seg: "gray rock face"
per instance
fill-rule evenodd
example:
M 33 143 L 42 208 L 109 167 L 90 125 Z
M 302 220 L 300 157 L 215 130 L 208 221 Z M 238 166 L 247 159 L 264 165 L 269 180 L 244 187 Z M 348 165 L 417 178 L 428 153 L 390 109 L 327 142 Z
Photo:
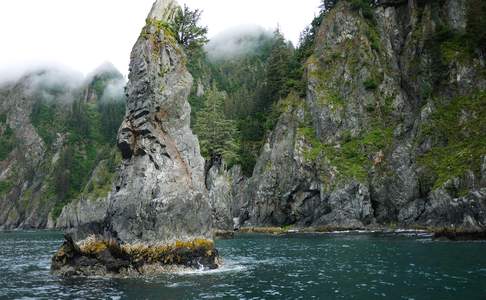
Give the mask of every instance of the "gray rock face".
M 171 1 L 157 1 L 150 14 L 146 27 L 134 47 L 131 56 L 129 81 L 126 89 L 128 97 L 126 117 L 119 131 L 118 144 L 124 158 L 114 192 L 109 199 L 107 222 L 111 234 L 126 242 L 165 242 L 192 239 L 198 237 L 210 237 L 211 223 L 211 210 L 204 184 L 204 161 L 200 154 L 197 138 L 193 134 L 189 126 L 190 120 L 190 107 L 187 101 L 192 83 L 192 78 L 185 67 L 185 56 L 172 35 L 156 22 L 170 22 L 175 3 Z
M 173 22 L 176 16 L 177 12 L 180 8 L 176 1 L 172 0 L 157 0 L 159 1 L 155 1 L 150 12 L 148 16 L 149 19 L 153 19 L 166 22 L 169 23 Z
M 86 224 L 97 223 L 103 224 L 108 206 L 108 204 L 105 198 L 95 200 L 82 198 L 77 201 L 66 206 L 64 208 L 61 214 L 58 218 L 56 222 L 56 227 L 61 229 L 66 228 L 72 228 L 81 227 Z
M 312 146 L 302 133 L 306 124 L 306 106 L 301 99 L 291 98 L 274 131 L 268 139 L 258 160 L 252 177 L 243 183 L 241 188 L 234 192 L 240 199 L 241 208 L 239 218 L 246 226 L 279 226 L 283 225 L 312 226 L 326 225 L 331 224 L 344 227 L 362 227 L 370 224 L 373 218 L 369 191 L 367 187 L 357 182 L 351 182 L 341 189 L 333 190 L 328 189 L 316 170 L 316 161 L 306 157 Z
M 225 230 L 229 230 L 233 229 L 233 222 L 232 218 L 233 214 L 233 208 L 232 206 L 234 197 L 232 189 L 232 178 L 229 170 L 227 170 L 225 165 L 221 158 L 210 161 L 211 166 L 206 175 L 206 186 L 209 192 L 209 199 L 212 210 L 213 225 L 216 229 Z

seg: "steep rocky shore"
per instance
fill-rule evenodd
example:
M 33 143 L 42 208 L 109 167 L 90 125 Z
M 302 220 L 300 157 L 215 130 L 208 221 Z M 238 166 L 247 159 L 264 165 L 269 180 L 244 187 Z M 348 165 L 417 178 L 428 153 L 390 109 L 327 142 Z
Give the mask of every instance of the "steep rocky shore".
M 375 8 L 365 11 L 348 1 L 341 1 L 326 15 L 320 27 L 313 52 L 306 65 L 307 96 L 304 100 L 293 94 L 279 103 L 281 115 L 275 129 L 268 137 L 251 177 L 233 185 L 233 200 L 227 207 L 244 226 L 328 226 L 345 228 L 388 227 L 456 227 L 473 230 L 483 230 L 486 223 L 486 150 L 485 139 L 486 100 L 485 53 L 481 46 L 473 42 L 472 29 L 478 21 L 472 1 L 410 1 L 384 1 Z
M 235 227 L 322 228 L 456 228 L 470 232 L 484 231 L 486 224 L 486 82 L 484 45 L 475 41 L 484 13 L 475 9 L 476 0 L 419 0 L 379 1 L 373 6 L 357 5 L 366 1 L 341 1 L 324 16 L 309 57 L 305 65 L 305 97 L 293 92 L 275 106 L 279 116 L 276 124 L 266 137 L 251 176 L 244 176 L 239 165 L 229 169 L 218 156 L 205 163 L 200 154 L 198 140 L 189 127 L 191 110 L 187 101 L 194 81 L 186 69 L 187 59 L 168 26 L 179 6 L 173 1 L 156 1 L 132 53 L 126 112 L 117 140 L 100 151 L 85 141 L 75 151 L 76 157 L 83 157 L 83 163 L 69 166 L 85 171 L 76 193 L 62 190 L 64 174 L 58 176 L 60 165 L 68 156 L 67 145 L 74 134 L 50 128 L 33 119 L 37 98 L 62 99 L 80 98 L 89 105 L 98 102 L 102 95 L 96 92 L 120 79 L 120 75 L 101 75 L 75 89 L 58 75 L 56 86 L 35 85 L 40 74 L 32 74 L 0 88 L 0 136 L 3 146 L 0 150 L 0 228 L 68 228 L 76 242 L 95 234 L 97 241 L 124 244 L 166 244 L 197 239 L 211 240 L 212 229 L 231 230 Z M 212 80 L 207 73 L 205 78 L 196 78 L 195 93 L 202 98 Z M 47 114 L 49 118 L 74 110 L 73 106 Z M 87 157 L 96 156 L 106 153 L 87 164 Z M 75 255 L 83 253 L 68 245 Z M 256 70 L 264 72 L 263 63 Z

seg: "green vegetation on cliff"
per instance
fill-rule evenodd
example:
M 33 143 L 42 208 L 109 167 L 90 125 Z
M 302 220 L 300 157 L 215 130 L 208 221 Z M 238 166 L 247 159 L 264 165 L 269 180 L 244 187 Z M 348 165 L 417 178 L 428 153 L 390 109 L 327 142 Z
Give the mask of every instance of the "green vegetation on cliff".
M 7 123 L 7 118 L 5 114 L 1 114 L 0 117 L 0 161 L 5 160 L 13 149 L 14 149 L 17 141 L 16 140 L 15 135 L 12 129 Z
M 208 41 L 206 36 L 208 31 L 207 27 L 200 26 L 199 23 L 202 12 L 200 9 L 191 10 L 185 3 L 183 9 L 180 9 L 176 15 L 174 22 L 171 27 L 176 34 L 176 38 L 178 42 L 182 45 L 186 52 L 190 55 L 192 51 L 196 51 L 205 45 Z
M 227 96 L 224 101 L 224 118 L 236 122 L 238 130 L 234 131 L 235 135 L 231 139 L 240 141 L 234 163 L 240 164 L 245 175 L 251 175 L 266 134 L 274 127 L 280 113 L 277 107 L 277 103 L 285 98 L 292 90 L 303 96 L 305 95 L 304 62 L 310 53 L 321 18 L 316 18 L 313 23 L 301 36 L 301 47 L 295 49 L 291 43 L 286 40 L 278 29 L 271 33 L 265 31 L 244 33 L 235 38 L 234 47 L 239 50 L 234 53 L 223 53 L 218 49 L 212 47 L 225 47 L 217 41 L 208 45 L 207 52 L 201 51 L 191 56 L 188 63 L 188 67 L 196 82 L 190 98 L 193 115 L 193 128 L 197 127 L 198 122 L 205 122 L 198 113 L 205 105 L 206 97 L 198 94 L 201 85 L 205 88 L 215 85 L 218 90 L 226 92 Z
M 7 180 L 3 181 L 0 181 L 0 196 L 3 196 L 4 194 L 9 192 L 12 188 L 13 187 L 11 182 Z
M 323 143 L 316 138 L 316 134 L 313 128 L 305 125 L 300 127 L 298 132 L 310 146 L 304 153 L 304 157 L 307 161 L 315 163 L 318 170 L 322 171 L 321 178 L 323 181 L 331 186 L 335 186 L 346 180 L 353 179 L 362 182 L 366 182 L 369 173 L 373 167 L 378 167 L 381 163 L 385 153 L 389 148 L 392 142 L 392 128 L 383 127 L 378 125 L 365 132 L 361 135 L 357 137 L 345 136 L 341 142 L 331 143 Z
M 94 102 L 88 99 L 80 99 L 79 93 L 74 95 L 75 99 L 68 103 L 60 99 L 44 98 L 40 97 L 34 105 L 30 116 L 32 123 L 48 148 L 52 152 L 57 152 L 54 165 L 46 168 L 50 174 L 47 186 L 42 192 L 41 198 L 53 204 L 52 217 L 57 218 L 65 205 L 78 198 L 84 193 L 94 198 L 106 196 L 108 187 L 111 186 L 115 171 L 113 150 L 115 146 L 117 131 L 125 114 L 125 102 L 121 99 L 113 99 L 113 96 L 104 95 L 105 91 L 110 84 L 121 78 L 119 74 L 113 73 L 102 73 L 94 76 L 92 80 L 86 89 L 86 93 L 93 91 Z M 101 168 L 96 179 L 86 186 L 96 168 L 104 160 L 110 167 Z
M 419 157 L 418 162 L 432 172 L 432 176 L 435 178 L 433 188 L 439 188 L 448 180 L 457 177 L 462 177 L 469 169 L 479 175 L 481 162 L 481 156 L 486 154 L 486 115 L 486 92 L 482 91 L 466 96 L 458 97 L 454 99 L 449 103 L 442 105 L 438 103 L 439 107 L 432 115 L 429 122 L 425 123 L 421 132 L 422 137 L 432 139 L 432 148 L 428 151 Z

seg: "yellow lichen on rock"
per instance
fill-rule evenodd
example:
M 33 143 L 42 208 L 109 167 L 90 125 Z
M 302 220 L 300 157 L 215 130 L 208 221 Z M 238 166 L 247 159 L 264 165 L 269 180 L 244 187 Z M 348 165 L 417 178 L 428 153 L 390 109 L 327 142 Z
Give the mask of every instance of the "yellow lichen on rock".
M 151 244 L 137 243 L 120 245 L 116 239 L 105 239 L 93 235 L 76 244 L 70 236 L 64 236 L 66 240 L 53 258 L 52 270 L 59 274 L 97 275 L 102 274 L 144 274 L 146 269 L 151 273 L 177 268 L 206 268 L 213 269 L 218 268 L 221 262 L 218 256 L 218 252 L 214 247 L 213 241 L 200 238 L 186 241 L 178 241 L 168 244 Z M 89 265 L 75 263 L 80 259 Z

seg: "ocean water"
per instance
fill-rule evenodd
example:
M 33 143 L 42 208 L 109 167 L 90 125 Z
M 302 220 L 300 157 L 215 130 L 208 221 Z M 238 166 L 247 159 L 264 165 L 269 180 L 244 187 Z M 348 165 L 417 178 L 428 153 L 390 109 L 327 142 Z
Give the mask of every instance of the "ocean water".
M 49 274 L 50 258 L 62 242 L 62 234 L 58 232 L 34 231 L 30 232 L 0 232 L 0 299 L 230 299 L 458 299 L 486 299 L 486 242 L 460 242 L 432 241 L 428 236 L 381 234 L 358 234 L 354 233 L 271 236 L 267 235 L 237 235 L 235 239 L 216 241 L 225 264 L 221 269 L 213 271 L 198 271 L 176 274 L 166 274 L 155 277 L 118 279 L 98 278 L 60 278 Z

